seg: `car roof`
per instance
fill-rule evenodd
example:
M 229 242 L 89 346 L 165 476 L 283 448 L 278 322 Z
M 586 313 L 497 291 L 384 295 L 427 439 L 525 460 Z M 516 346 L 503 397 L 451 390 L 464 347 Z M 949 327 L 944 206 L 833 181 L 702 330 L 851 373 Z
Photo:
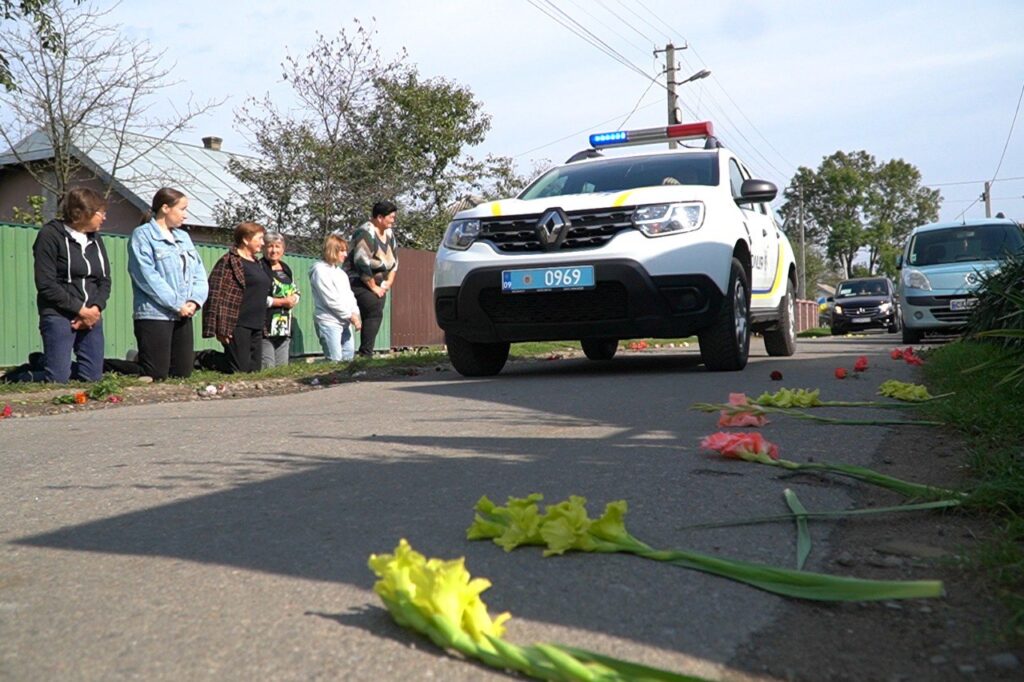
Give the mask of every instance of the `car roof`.
M 632 158 L 657 157 L 698 154 L 707 155 L 717 155 L 721 152 L 727 152 L 725 148 L 706 149 L 702 147 L 690 147 L 682 146 L 673 150 L 662 149 L 655 151 L 651 151 L 604 155 L 600 154 L 586 158 L 581 158 L 554 166 L 553 168 L 568 166 L 580 166 L 588 164 Z M 584 150 L 576 155 L 581 156 L 585 153 L 593 150 Z
M 861 277 L 842 280 L 839 284 L 850 283 L 868 281 L 872 281 L 885 280 L 890 279 L 886 276 L 882 275 L 877 275 L 875 276 Z
M 1006 218 L 982 218 L 959 221 L 949 221 L 930 223 L 916 227 L 912 230 L 911 235 L 930 231 L 962 227 L 975 227 L 993 225 L 1000 225 L 1021 227 L 1016 221 Z

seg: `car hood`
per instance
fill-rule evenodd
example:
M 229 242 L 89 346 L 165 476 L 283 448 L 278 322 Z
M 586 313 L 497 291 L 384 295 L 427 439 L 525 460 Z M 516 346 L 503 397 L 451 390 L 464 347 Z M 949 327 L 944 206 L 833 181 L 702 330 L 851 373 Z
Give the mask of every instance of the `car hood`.
M 708 186 L 668 185 L 655 187 L 646 187 L 629 190 L 543 197 L 531 200 L 505 199 L 483 203 L 473 208 L 459 212 L 455 217 L 459 219 L 484 217 L 540 214 L 550 208 L 557 207 L 567 212 L 579 210 L 609 208 L 701 200 L 705 200 L 716 188 Z
M 834 304 L 844 307 L 856 308 L 859 307 L 878 307 L 882 302 L 886 302 L 890 299 L 885 296 L 861 296 L 857 297 L 847 297 L 835 299 Z
M 999 261 L 979 261 L 965 262 L 919 267 L 910 266 L 926 275 L 933 290 L 962 291 L 973 291 L 981 284 L 977 273 L 986 273 L 996 270 L 1000 265 Z

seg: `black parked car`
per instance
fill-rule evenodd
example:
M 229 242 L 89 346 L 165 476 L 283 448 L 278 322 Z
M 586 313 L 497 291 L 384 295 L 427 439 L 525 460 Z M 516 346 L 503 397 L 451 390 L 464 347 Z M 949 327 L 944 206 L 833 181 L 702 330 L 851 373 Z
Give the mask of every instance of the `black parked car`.
M 835 293 L 830 326 L 833 335 L 873 328 L 884 328 L 890 333 L 900 332 L 901 324 L 900 308 L 893 283 L 886 277 L 871 277 L 847 280 L 840 283 Z

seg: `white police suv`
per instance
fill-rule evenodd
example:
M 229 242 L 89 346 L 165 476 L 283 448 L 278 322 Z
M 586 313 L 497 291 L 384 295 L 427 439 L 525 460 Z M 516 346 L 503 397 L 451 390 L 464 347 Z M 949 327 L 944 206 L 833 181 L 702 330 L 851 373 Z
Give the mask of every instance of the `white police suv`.
M 711 370 L 739 370 L 746 367 L 751 331 L 762 332 L 768 354 L 787 357 L 795 352 L 795 267 L 792 249 L 766 204 L 778 193 L 773 183 L 753 178 L 742 162 L 716 140 L 709 122 L 592 135 L 590 148 L 538 177 L 516 198 L 487 202 L 454 216 L 435 259 L 434 300 L 437 323 L 444 331 L 448 354 L 455 369 L 466 377 L 498 374 L 506 363 L 511 342 L 579 340 L 588 359 L 610 360 L 620 340 L 643 337 L 674 338 L 697 334 L 703 363 Z M 603 156 L 601 148 L 669 141 L 703 139 L 704 145 L 624 156 Z

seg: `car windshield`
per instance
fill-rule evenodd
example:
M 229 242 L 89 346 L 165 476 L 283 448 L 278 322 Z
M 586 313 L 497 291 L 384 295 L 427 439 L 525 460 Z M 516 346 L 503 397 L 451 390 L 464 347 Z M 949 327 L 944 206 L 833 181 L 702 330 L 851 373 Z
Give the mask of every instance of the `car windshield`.
M 1019 228 L 1011 225 L 998 224 L 966 226 L 921 232 L 912 238 L 908 256 L 908 264 L 922 266 L 961 262 L 1003 259 L 1006 255 L 1020 252 L 1024 246 L 1024 236 Z
M 536 180 L 519 195 L 520 199 L 527 200 L 552 196 L 620 191 L 662 185 L 701 185 L 714 186 L 718 184 L 717 154 L 713 152 L 686 154 L 669 154 L 654 156 L 613 158 L 567 165 L 553 169 Z
M 849 281 L 841 283 L 838 288 L 835 297 L 842 298 L 864 296 L 887 296 L 888 290 L 884 280 L 859 280 L 857 281 Z

